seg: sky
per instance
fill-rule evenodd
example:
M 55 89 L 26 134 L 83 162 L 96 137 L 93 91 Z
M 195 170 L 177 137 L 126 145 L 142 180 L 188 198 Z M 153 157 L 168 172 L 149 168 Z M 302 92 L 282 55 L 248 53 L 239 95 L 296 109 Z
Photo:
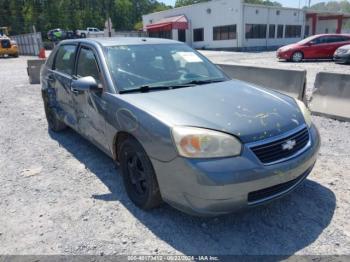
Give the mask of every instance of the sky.
M 299 6 L 299 0 L 275 0 L 279 2 L 284 6 L 287 7 L 294 7 L 298 8 Z M 169 5 L 174 5 L 174 4 L 176 0 L 160 0 L 160 1 L 165 3 Z M 326 0 L 311 0 L 311 4 L 315 4 L 321 2 L 329 2 Z M 304 6 L 308 4 L 308 0 L 300 0 L 300 4 L 302 8 Z

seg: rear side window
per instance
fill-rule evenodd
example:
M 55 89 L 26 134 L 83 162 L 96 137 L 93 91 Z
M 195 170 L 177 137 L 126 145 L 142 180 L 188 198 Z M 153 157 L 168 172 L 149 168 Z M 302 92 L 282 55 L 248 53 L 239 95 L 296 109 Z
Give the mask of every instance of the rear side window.
M 60 47 L 57 53 L 55 60 L 55 64 L 54 69 L 60 72 L 70 75 L 72 75 L 74 70 L 76 47 L 75 45 L 65 45 Z
M 79 53 L 77 69 L 77 76 L 80 77 L 92 76 L 93 77 L 98 81 L 100 81 L 100 76 L 98 66 L 96 61 L 95 56 L 92 50 L 85 48 L 81 48 L 80 52 Z

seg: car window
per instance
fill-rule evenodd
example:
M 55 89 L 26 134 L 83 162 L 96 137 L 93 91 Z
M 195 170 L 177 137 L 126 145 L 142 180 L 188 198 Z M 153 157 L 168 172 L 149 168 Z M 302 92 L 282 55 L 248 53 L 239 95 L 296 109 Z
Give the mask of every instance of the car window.
M 70 75 L 72 75 L 74 70 L 76 47 L 75 45 L 64 45 L 59 48 L 55 60 L 54 70 Z
M 225 77 L 219 69 L 200 54 L 184 44 L 150 44 L 146 45 L 113 46 L 106 48 L 107 62 L 114 80 L 117 86 L 121 90 L 127 90 L 146 85 L 177 85 L 192 81 L 203 81 L 225 79 Z
M 98 81 L 100 81 L 100 75 L 98 67 L 95 56 L 92 50 L 87 48 L 81 48 L 78 59 L 77 70 L 77 76 L 80 77 L 92 76 L 93 77 Z

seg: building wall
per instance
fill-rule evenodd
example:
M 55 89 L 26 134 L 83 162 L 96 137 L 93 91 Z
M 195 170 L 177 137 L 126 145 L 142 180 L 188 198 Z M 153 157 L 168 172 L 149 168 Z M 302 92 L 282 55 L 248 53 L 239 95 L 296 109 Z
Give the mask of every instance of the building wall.
M 297 41 L 302 39 L 304 35 L 305 16 L 305 12 L 301 10 L 297 9 L 278 8 L 272 7 L 265 7 L 254 5 L 249 5 L 247 4 L 243 5 L 244 29 L 245 33 L 245 24 L 267 24 L 267 37 L 263 39 L 247 39 L 244 37 L 243 47 L 258 47 L 279 46 L 289 44 Z M 285 25 L 298 25 L 302 26 L 301 37 L 297 38 L 285 38 Z M 284 26 L 283 34 L 283 38 L 277 38 L 277 28 L 279 24 Z M 275 38 L 269 38 L 269 25 L 275 25 Z
M 239 41 L 243 40 L 238 38 L 242 35 L 242 28 L 241 24 L 242 18 L 242 7 L 241 0 L 214 0 L 210 2 L 198 4 L 164 11 L 143 16 L 143 24 L 145 25 L 150 24 L 150 21 L 155 22 L 167 17 L 181 15 L 185 15 L 189 22 L 189 30 L 187 30 L 186 39 L 188 44 L 189 44 L 196 48 L 232 48 L 239 47 Z M 233 25 L 234 23 L 237 27 L 237 39 L 229 40 L 223 40 L 213 41 L 213 27 L 225 25 Z M 195 28 L 204 28 L 204 42 L 193 42 L 192 35 Z M 174 39 L 177 39 L 177 32 L 173 32 Z
M 243 0 L 214 0 L 209 2 L 178 8 L 168 10 L 143 16 L 143 24 L 147 25 L 168 17 L 181 15 L 185 15 L 189 22 L 189 29 L 186 33 L 186 42 L 190 45 L 196 48 L 204 48 L 208 49 L 223 48 L 244 48 L 259 47 L 280 46 L 298 41 L 302 39 L 304 35 L 305 17 L 305 12 L 299 9 L 267 7 L 257 5 L 243 4 Z M 246 39 L 245 34 L 246 28 L 245 24 L 266 24 L 268 29 L 270 24 L 276 24 L 275 37 L 270 39 L 267 28 L 267 33 L 265 39 Z M 218 26 L 223 26 L 225 25 L 236 25 L 236 39 L 230 40 L 213 40 L 213 27 Z M 301 38 L 277 38 L 277 24 L 283 24 L 285 29 L 285 25 L 298 25 L 302 26 Z M 204 41 L 200 42 L 193 42 L 193 29 L 204 28 Z M 178 40 L 178 34 L 177 30 L 173 30 L 173 39 Z
M 332 33 L 336 33 L 337 27 L 337 20 L 333 19 L 335 20 L 319 20 L 317 21 L 316 34 Z

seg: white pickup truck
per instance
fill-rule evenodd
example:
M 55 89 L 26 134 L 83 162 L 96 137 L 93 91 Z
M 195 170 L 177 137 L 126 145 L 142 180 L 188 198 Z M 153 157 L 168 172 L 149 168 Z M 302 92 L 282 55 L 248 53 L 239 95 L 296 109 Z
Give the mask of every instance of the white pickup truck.
M 89 27 L 85 30 L 77 30 L 76 33 L 77 36 L 82 38 L 91 37 L 103 36 L 104 35 L 104 31 L 102 31 L 97 28 L 91 27 Z

